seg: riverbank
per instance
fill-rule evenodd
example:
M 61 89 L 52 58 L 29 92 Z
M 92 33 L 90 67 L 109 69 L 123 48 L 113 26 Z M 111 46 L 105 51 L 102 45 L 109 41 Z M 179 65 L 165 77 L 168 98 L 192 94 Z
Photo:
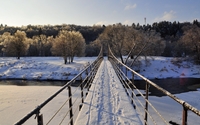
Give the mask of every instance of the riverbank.
M 0 57 L 0 79 L 12 79 L 35 80 L 69 80 L 73 78 L 75 76 L 87 66 L 93 62 L 96 58 L 97 57 L 75 57 L 74 62 L 70 64 L 66 64 L 66 66 L 63 62 L 63 58 L 59 57 L 22 57 L 19 61 L 15 58 L 11 57 Z M 200 78 L 200 65 L 196 65 L 189 60 L 169 57 L 148 57 L 146 62 L 144 57 L 140 57 L 140 63 L 137 65 L 135 65 L 134 70 L 138 72 L 149 79 L 156 79 L 177 78 Z M 141 79 L 138 77 L 134 78 L 137 79 Z M 130 77 L 131 79 L 131 75 L 130 73 Z
M 146 62 L 144 57 L 140 57 L 139 60 L 140 62 L 135 65 L 133 69 L 142 75 L 149 79 L 158 79 L 177 78 L 200 78 L 200 65 L 195 64 L 194 62 L 188 59 L 181 58 L 165 57 L 147 57 L 147 61 Z M 139 77 L 135 77 L 135 79 L 140 79 Z M 129 77 L 131 78 L 131 73 Z
M 96 57 L 75 57 L 74 62 L 70 64 L 66 64 L 66 66 L 63 62 L 63 58 L 59 57 L 24 57 L 19 60 L 15 58 L 9 57 L 0 57 L 0 79 L 12 79 L 31 80 L 70 80 L 86 67 L 96 59 Z

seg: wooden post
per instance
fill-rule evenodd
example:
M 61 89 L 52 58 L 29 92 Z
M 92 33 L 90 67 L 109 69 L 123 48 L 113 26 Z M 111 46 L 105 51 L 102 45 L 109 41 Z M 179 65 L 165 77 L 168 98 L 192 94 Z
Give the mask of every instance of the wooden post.
M 149 88 L 149 83 L 146 82 L 146 95 L 145 100 L 146 98 L 145 103 L 146 101 L 145 106 L 145 115 L 144 124 L 147 125 L 148 115 L 147 111 L 148 113 L 148 104 L 147 99 L 148 101 Z
M 73 125 L 73 108 L 71 107 L 73 107 L 72 103 L 72 99 L 71 88 L 72 87 L 68 86 L 68 90 L 69 102 L 70 116 L 70 120 L 71 118 L 70 123 L 72 125 Z
M 183 105 L 183 109 L 182 120 L 182 125 L 187 125 L 187 113 L 188 115 L 187 110 Z

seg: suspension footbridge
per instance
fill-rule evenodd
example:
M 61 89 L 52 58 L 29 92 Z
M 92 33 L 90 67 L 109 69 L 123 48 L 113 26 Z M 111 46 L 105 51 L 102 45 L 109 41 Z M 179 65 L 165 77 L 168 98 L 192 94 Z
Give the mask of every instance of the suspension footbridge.
M 108 57 L 103 57 L 102 50 L 99 55 L 95 61 L 76 76 L 72 80 L 68 82 L 59 90 L 17 122 L 14 124 L 17 125 L 26 124 L 27 121 L 34 116 L 36 120 L 35 124 L 41 125 L 48 124 L 72 124 L 80 125 L 106 124 L 110 125 L 117 124 L 152 125 L 163 124 L 178 124 L 166 118 L 162 115 L 161 115 L 154 105 L 149 101 L 149 86 L 154 87 L 161 92 L 167 96 L 172 100 L 177 103 L 182 110 L 180 114 L 181 123 L 177 123 L 179 124 L 186 125 L 188 124 L 188 118 L 189 120 L 188 112 L 194 114 L 200 119 L 200 111 L 183 100 L 179 99 L 174 95 L 160 87 L 154 83 L 136 72 L 127 66 L 122 63 L 115 57 L 110 49 L 109 51 Z M 44 120 L 43 116 L 42 109 L 46 106 L 60 94 L 64 90 L 68 90 L 68 98 L 61 104 L 50 118 Z M 137 88 L 134 83 L 134 78 L 135 76 L 139 77 L 146 82 L 145 91 L 142 91 Z M 77 81 L 80 82 L 79 86 L 72 90 L 72 85 Z M 132 74 L 131 81 L 127 76 L 128 74 Z M 64 112 L 62 116 L 60 116 L 59 112 Z M 67 110 L 63 107 L 68 107 Z M 79 96 L 76 94 L 79 93 Z M 59 119 L 56 117 L 59 116 Z

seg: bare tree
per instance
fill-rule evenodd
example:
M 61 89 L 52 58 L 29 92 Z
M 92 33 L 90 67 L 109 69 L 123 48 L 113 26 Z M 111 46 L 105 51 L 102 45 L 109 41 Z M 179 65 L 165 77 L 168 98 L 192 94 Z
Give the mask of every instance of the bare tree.
M 111 48 L 114 53 L 115 54 L 120 57 L 120 58 L 122 62 L 123 63 L 124 63 L 122 55 L 123 55 L 123 51 L 122 51 L 125 44 L 126 28 L 126 27 L 122 25 L 119 23 L 120 24 L 116 24 L 111 26 L 111 25 L 106 27 L 106 28 L 102 34 L 101 36 L 101 40 L 104 41 L 104 45 L 105 43 L 110 45 Z
M 85 41 L 80 32 L 70 31 L 60 31 L 59 35 L 58 35 L 53 44 L 52 49 L 52 53 L 55 55 L 59 55 L 63 57 L 64 59 L 64 63 L 66 64 L 68 59 L 69 59 L 69 63 L 72 62 L 73 62 L 74 56 L 80 56 L 84 54 L 85 48 Z
M 138 49 L 138 45 L 140 45 L 143 38 L 142 33 L 141 35 L 140 31 L 133 29 L 135 28 L 129 27 L 128 27 L 127 31 L 128 30 L 126 34 L 125 45 L 123 49 L 124 54 L 128 56 L 127 57 L 125 61 L 125 65 L 130 57 L 131 57 L 132 60 L 133 58 L 136 53 Z
M 196 25 L 191 25 L 183 27 L 184 34 L 178 42 L 179 47 L 183 49 L 181 50 L 185 50 L 186 51 L 182 51 L 182 54 L 188 55 L 191 54 L 193 55 L 194 54 L 198 62 L 200 63 L 200 28 Z
M 161 55 L 164 50 L 165 46 L 165 42 L 162 39 L 159 34 L 152 30 L 151 31 L 141 32 L 140 33 L 141 37 L 136 41 L 135 42 L 134 47 L 132 48 L 130 53 L 134 56 L 133 60 L 130 66 L 132 66 L 136 60 L 137 60 L 140 55 L 144 55 L 146 60 L 146 58 L 147 54 L 148 56 L 155 55 L 153 56 L 157 55 Z

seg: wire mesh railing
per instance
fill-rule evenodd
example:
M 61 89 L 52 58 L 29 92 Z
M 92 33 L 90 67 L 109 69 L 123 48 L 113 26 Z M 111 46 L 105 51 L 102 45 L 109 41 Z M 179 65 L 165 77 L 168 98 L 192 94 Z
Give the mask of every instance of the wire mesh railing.
M 92 82 L 94 78 L 98 68 L 101 63 L 103 59 L 103 57 L 102 48 L 96 60 L 82 71 L 70 81 L 68 82 L 60 89 L 46 100 L 38 106 L 25 116 L 17 122 L 16 121 L 15 125 L 20 125 L 25 123 L 36 114 L 35 119 L 37 119 L 36 123 L 39 125 L 43 125 L 44 124 L 49 125 L 55 118 L 56 120 L 56 124 L 60 125 L 63 124 L 68 124 L 73 125 L 74 121 L 74 114 L 78 114 L 77 113 L 81 108 L 83 104 L 85 97 L 86 97 Z M 54 100 L 55 100 L 56 97 L 64 91 L 65 90 L 69 91 L 68 92 L 68 98 L 58 107 L 53 107 L 53 109 L 57 108 L 56 110 L 50 118 L 44 123 L 43 116 L 43 114 L 41 114 L 41 110 L 48 104 Z M 62 117 L 58 119 L 56 119 L 56 117 L 59 113 L 60 112 L 62 111 L 65 110 Z M 74 87 L 72 91 L 72 85 L 77 81 L 81 82 L 80 83 L 76 88 Z M 74 96 L 74 95 L 79 92 L 80 94 L 80 96 Z M 66 106 L 68 106 L 67 110 L 66 111 Z M 67 122 L 66 120 L 67 118 Z M 65 119 L 65 123 L 64 121 Z
M 168 125 L 171 121 L 168 122 L 164 117 L 165 116 L 161 115 L 154 105 L 150 102 L 149 97 L 149 88 L 150 86 L 154 87 L 165 95 L 169 97 L 173 100 L 179 104 L 179 107 L 182 107 L 182 113 L 181 117 L 182 121 L 182 125 L 187 125 L 188 123 L 188 111 L 190 111 L 198 117 L 200 116 L 200 111 L 186 102 L 178 98 L 174 95 L 164 89 L 160 87 L 155 83 L 154 83 L 141 75 L 125 65 L 115 57 L 109 47 L 109 59 L 113 66 L 121 82 L 124 87 L 127 94 L 129 96 L 134 108 L 136 108 L 136 109 L 144 120 L 144 125 L 151 124 L 157 125 L 158 124 L 166 124 Z M 146 82 L 145 91 L 146 92 L 142 92 L 135 86 L 134 81 L 134 76 L 138 76 L 139 77 Z M 127 76 L 128 72 L 132 74 L 132 80 L 130 80 Z M 157 122 L 158 116 L 161 121 Z M 151 113 L 149 110 L 151 107 Z M 137 96 L 140 95 L 139 97 Z M 147 119 L 149 118 L 150 120 Z M 156 120 L 155 118 L 156 116 Z

